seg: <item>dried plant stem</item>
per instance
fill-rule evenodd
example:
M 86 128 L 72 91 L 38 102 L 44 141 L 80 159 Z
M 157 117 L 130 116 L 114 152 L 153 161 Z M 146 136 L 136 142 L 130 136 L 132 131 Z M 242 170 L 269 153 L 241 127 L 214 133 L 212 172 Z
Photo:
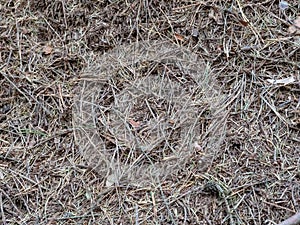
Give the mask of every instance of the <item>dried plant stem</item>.
M 300 224 L 300 212 L 297 213 L 291 217 L 287 219 L 279 224 L 277 225 L 296 225 Z

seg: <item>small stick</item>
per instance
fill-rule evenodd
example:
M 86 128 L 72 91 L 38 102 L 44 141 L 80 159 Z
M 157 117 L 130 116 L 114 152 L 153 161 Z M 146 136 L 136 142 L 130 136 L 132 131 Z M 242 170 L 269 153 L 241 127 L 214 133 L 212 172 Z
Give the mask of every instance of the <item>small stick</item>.
M 300 224 L 300 212 L 297 213 L 291 217 L 280 223 L 277 225 L 296 225 Z

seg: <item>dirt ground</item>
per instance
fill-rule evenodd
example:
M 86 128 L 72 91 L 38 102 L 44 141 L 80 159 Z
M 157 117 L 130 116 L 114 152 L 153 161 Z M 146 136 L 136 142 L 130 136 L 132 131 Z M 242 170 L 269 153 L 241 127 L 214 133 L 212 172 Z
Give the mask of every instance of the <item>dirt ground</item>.
M 206 1 L 190 0 L 128 0 L 124 1 L 114 0 L 32 0 L 6 1 L 0 0 L 0 216 L 3 224 L 263 224 L 274 225 L 300 211 L 300 33 L 298 28 L 292 25 L 299 15 L 300 5 L 298 0 L 288 0 L 288 8 L 280 10 L 279 1 L 211 0 Z M 93 120 L 93 129 L 84 125 Z M 117 176 L 116 171 L 122 172 L 124 180 Z M 135 64 L 129 63 L 128 59 L 136 58 Z

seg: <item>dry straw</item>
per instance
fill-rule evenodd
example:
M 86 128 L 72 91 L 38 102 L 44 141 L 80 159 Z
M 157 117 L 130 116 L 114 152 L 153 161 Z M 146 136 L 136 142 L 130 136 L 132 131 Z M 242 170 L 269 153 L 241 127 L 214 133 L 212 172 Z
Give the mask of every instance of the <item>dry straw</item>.
M 81 77 L 74 106 L 73 117 L 76 141 L 81 152 L 87 161 L 101 176 L 106 177 L 106 186 L 128 184 L 141 186 L 156 182 L 161 182 L 186 167 L 187 162 L 202 170 L 206 169 L 221 143 L 225 126 L 222 120 L 225 116 L 224 110 L 220 109 L 221 99 L 220 91 L 213 76 L 204 62 L 191 52 L 176 45 L 168 42 L 144 42 L 125 46 L 121 46 L 103 55 L 88 66 Z M 191 158 L 199 160 L 191 162 Z

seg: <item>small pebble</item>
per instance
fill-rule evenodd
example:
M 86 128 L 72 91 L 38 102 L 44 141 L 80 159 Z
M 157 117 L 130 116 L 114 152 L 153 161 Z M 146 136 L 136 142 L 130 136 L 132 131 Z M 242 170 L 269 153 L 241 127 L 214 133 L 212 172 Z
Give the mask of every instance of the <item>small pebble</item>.
M 283 11 L 287 9 L 289 6 L 288 2 L 284 1 L 281 1 L 280 0 L 279 5 L 280 10 L 284 10 Z
M 199 36 L 199 33 L 197 29 L 192 29 L 191 35 L 196 38 Z

